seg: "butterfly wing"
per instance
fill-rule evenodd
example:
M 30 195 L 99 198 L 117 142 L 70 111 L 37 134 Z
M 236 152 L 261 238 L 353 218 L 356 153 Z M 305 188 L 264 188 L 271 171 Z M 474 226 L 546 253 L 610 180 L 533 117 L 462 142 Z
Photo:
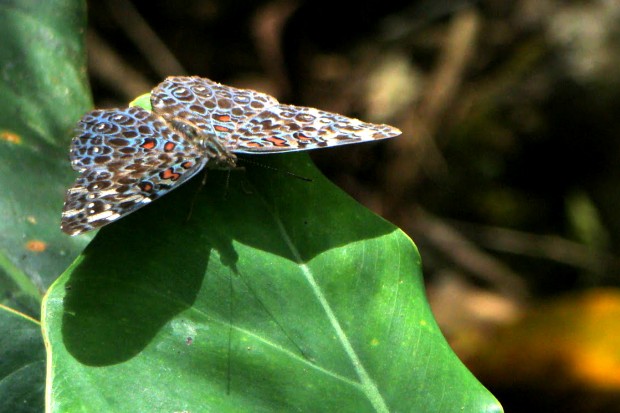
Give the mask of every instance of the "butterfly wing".
M 180 118 L 190 122 L 208 136 L 215 136 L 224 146 L 237 153 L 261 153 L 299 151 L 388 138 L 399 135 L 401 131 L 391 126 L 368 123 L 344 116 L 312 108 L 289 105 L 282 105 L 274 98 L 266 94 L 247 89 L 239 89 L 219 84 L 208 79 L 197 77 L 169 77 L 151 92 L 151 103 L 155 112 L 165 117 Z
M 235 143 L 232 151 L 238 153 L 257 153 L 286 152 L 307 150 L 390 138 L 401 134 L 401 130 L 388 125 L 368 123 L 341 115 L 312 108 L 289 105 L 278 105 L 269 108 L 253 117 L 243 124 L 239 125 L 233 134 L 232 138 Z
M 238 125 L 246 123 L 249 119 L 270 107 L 278 105 L 278 101 L 269 95 L 248 89 L 240 89 L 223 85 L 204 78 L 195 77 L 169 77 L 151 91 L 151 102 L 154 112 L 166 118 L 180 118 L 190 123 L 209 136 L 214 136 L 226 147 L 230 148 L 232 133 L 237 129 Z
M 75 235 L 100 227 L 134 211 L 181 184 L 201 170 L 207 160 L 196 145 L 186 138 L 170 129 L 162 119 L 138 106 L 124 109 L 98 110 L 87 113 L 78 123 L 70 152 L 72 168 L 82 173 L 67 192 L 62 214 L 61 228 L 66 234 Z

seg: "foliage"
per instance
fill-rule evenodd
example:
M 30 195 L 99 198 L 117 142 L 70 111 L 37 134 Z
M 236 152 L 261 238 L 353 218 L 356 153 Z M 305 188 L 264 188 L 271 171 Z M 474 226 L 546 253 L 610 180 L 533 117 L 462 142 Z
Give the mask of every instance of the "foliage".
M 329 183 L 304 156 L 264 157 L 263 163 L 313 179 L 306 183 L 260 167 L 248 167 L 246 174 L 213 173 L 204 189 L 196 179 L 154 204 L 102 230 L 84 250 L 91 237 L 68 238 L 57 229 L 63 195 L 72 178 L 66 152 L 73 124 L 90 105 L 83 59 L 84 5 L 78 1 L 56 0 L 43 3 L 11 1 L 0 3 L 0 35 L 5 41 L 0 53 L 2 108 L 0 116 L 3 195 L 1 199 L 0 286 L 8 299 L 0 309 L 0 380 L 1 412 L 42 412 L 44 387 L 47 411 L 201 411 L 210 407 L 219 411 L 500 411 L 498 403 L 456 358 L 441 335 L 424 298 L 419 256 L 411 240 L 395 227 L 369 212 Z M 16 310 L 38 317 L 36 306 L 44 293 L 41 323 L 47 356 L 45 361 L 37 323 Z

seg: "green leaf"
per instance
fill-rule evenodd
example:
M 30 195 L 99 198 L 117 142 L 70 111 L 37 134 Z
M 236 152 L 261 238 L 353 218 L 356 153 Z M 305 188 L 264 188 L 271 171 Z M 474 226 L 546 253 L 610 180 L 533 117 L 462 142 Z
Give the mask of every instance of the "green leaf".
M 305 155 L 258 156 L 259 162 L 312 179 L 310 183 L 263 168 L 249 167 L 246 173 L 210 172 L 208 183 L 199 193 L 199 178 L 139 211 L 101 230 L 79 259 L 52 285 L 45 300 L 44 333 L 50 345 L 51 369 L 50 407 L 52 412 L 98 411 L 113 412 L 140 411 L 299 412 L 501 412 L 499 404 L 456 358 L 437 327 L 425 299 L 418 252 L 410 239 L 395 227 L 366 210 L 322 177 Z
M 129 103 L 129 107 L 137 106 L 142 108 L 148 111 L 152 111 L 151 100 L 151 92 L 140 95 L 131 102 Z
M 45 365 L 45 350 L 39 323 L 28 317 L 3 306 L 0 306 L 0 330 L 11 334 L 0 334 L 0 413 L 21 413 L 42 412 L 44 407 Z
M 6 304 L 26 308 L 33 307 L 29 302 L 39 302 L 45 290 L 82 250 L 89 237 L 69 238 L 60 232 L 59 224 L 64 192 L 75 176 L 68 161 L 68 147 L 74 124 L 91 105 L 85 74 L 85 56 L 82 36 L 85 25 L 85 8 L 83 3 L 73 0 L 28 1 L 20 0 L 0 1 L 0 74 L 0 186 L 2 192 L 0 206 L 0 289 L 19 301 L 7 300 Z

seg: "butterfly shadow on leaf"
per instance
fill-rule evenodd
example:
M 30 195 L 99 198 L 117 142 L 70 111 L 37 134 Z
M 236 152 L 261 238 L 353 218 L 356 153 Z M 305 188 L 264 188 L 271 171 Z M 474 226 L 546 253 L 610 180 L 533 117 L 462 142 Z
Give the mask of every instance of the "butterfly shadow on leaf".
M 187 206 L 183 205 L 182 197 L 187 196 L 198 188 L 193 183 L 186 188 L 180 188 L 176 194 L 102 229 L 84 252 L 77 265 L 71 271 L 67 287 L 63 325 L 63 336 L 67 349 L 84 364 L 101 366 L 122 362 L 138 354 L 169 320 L 192 306 L 204 281 L 213 248 L 200 231 L 187 231 Z
M 196 322 L 211 325 L 227 335 L 232 321 L 235 331 L 255 329 L 258 324 L 269 332 L 261 332 L 299 356 L 312 358 L 313 354 L 299 337 L 303 334 L 288 321 L 283 302 L 287 297 L 287 289 L 303 283 L 298 267 L 324 252 L 366 239 L 377 238 L 396 229 L 360 206 L 322 177 L 305 154 L 259 156 L 259 161 L 313 179 L 306 182 L 264 168 L 248 165 L 245 173 L 233 173 L 226 185 L 226 171 L 210 171 L 206 186 L 200 190 L 201 180 L 199 176 L 152 204 L 102 229 L 85 251 L 81 260 L 71 270 L 63 318 L 63 337 L 68 351 L 84 364 L 98 366 L 120 363 L 140 354 L 158 334 L 182 313 L 196 308 L 204 318 Z M 191 217 L 187 220 L 191 200 L 199 189 Z M 210 361 L 225 366 L 227 355 Z M 243 370 L 243 361 L 235 360 L 236 370 Z M 231 300 L 234 300 L 234 314 L 231 322 Z M 243 188 L 250 183 L 251 194 Z M 231 298 L 231 276 L 234 284 Z M 236 351 L 233 337 L 232 353 Z

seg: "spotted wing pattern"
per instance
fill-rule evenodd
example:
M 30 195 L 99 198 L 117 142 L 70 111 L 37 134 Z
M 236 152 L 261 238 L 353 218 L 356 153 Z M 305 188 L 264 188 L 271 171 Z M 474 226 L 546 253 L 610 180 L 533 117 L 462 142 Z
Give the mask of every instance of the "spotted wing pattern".
M 76 127 L 76 136 L 72 141 L 70 157 L 73 168 L 82 173 L 67 192 L 62 215 L 61 228 L 66 234 L 74 235 L 100 227 L 140 208 L 187 180 L 201 169 L 207 161 L 199 147 L 169 127 L 164 120 L 141 108 L 132 108 L 90 111 L 83 117 Z
M 400 130 L 387 125 L 379 125 L 365 122 L 333 113 L 312 108 L 289 105 L 277 105 L 266 110 L 251 119 L 236 130 L 233 136 L 235 144 L 233 151 L 237 153 L 262 153 L 299 151 L 376 140 L 392 137 L 401 134 Z
M 206 78 L 195 77 L 169 77 L 151 92 L 151 102 L 154 112 L 166 118 L 179 118 L 189 122 L 209 136 L 215 136 L 225 147 L 230 147 L 232 133 L 241 125 L 267 108 L 278 105 L 278 101 L 272 96 L 248 89 L 240 89 L 222 85 Z
M 151 92 L 152 113 L 139 107 L 93 111 L 86 114 L 78 123 L 70 151 L 71 166 L 81 174 L 67 193 L 63 210 L 61 227 L 64 232 L 74 235 L 100 227 L 134 211 L 183 183 L 206 165 L 220 167 L 235 167 L 235 153 L 265 153 L 297 151 L 382 139 L 399 135 L 401 131 L 391 126 L 373 124 L 312 108 L 279 104 L 275 98 L 253 90 L 232 88 L 200 77 L 169 77 Z
M 268 95 L 247 89 L 241 89 L 225 86 L 204 78 L 194 77 L 169 77 L 154 89 L 151 95 L 153 110 L 165 117 L 180 118 L 188 121 L 207 135 L 215 136 L 231 151 L 237 153 L 262 153 L 300 151 L 388 138 L 400 135 L 401 131 L 394 127 L 363 122 L 359 120 L 313 108 L 279 104 L 276 99 Z

